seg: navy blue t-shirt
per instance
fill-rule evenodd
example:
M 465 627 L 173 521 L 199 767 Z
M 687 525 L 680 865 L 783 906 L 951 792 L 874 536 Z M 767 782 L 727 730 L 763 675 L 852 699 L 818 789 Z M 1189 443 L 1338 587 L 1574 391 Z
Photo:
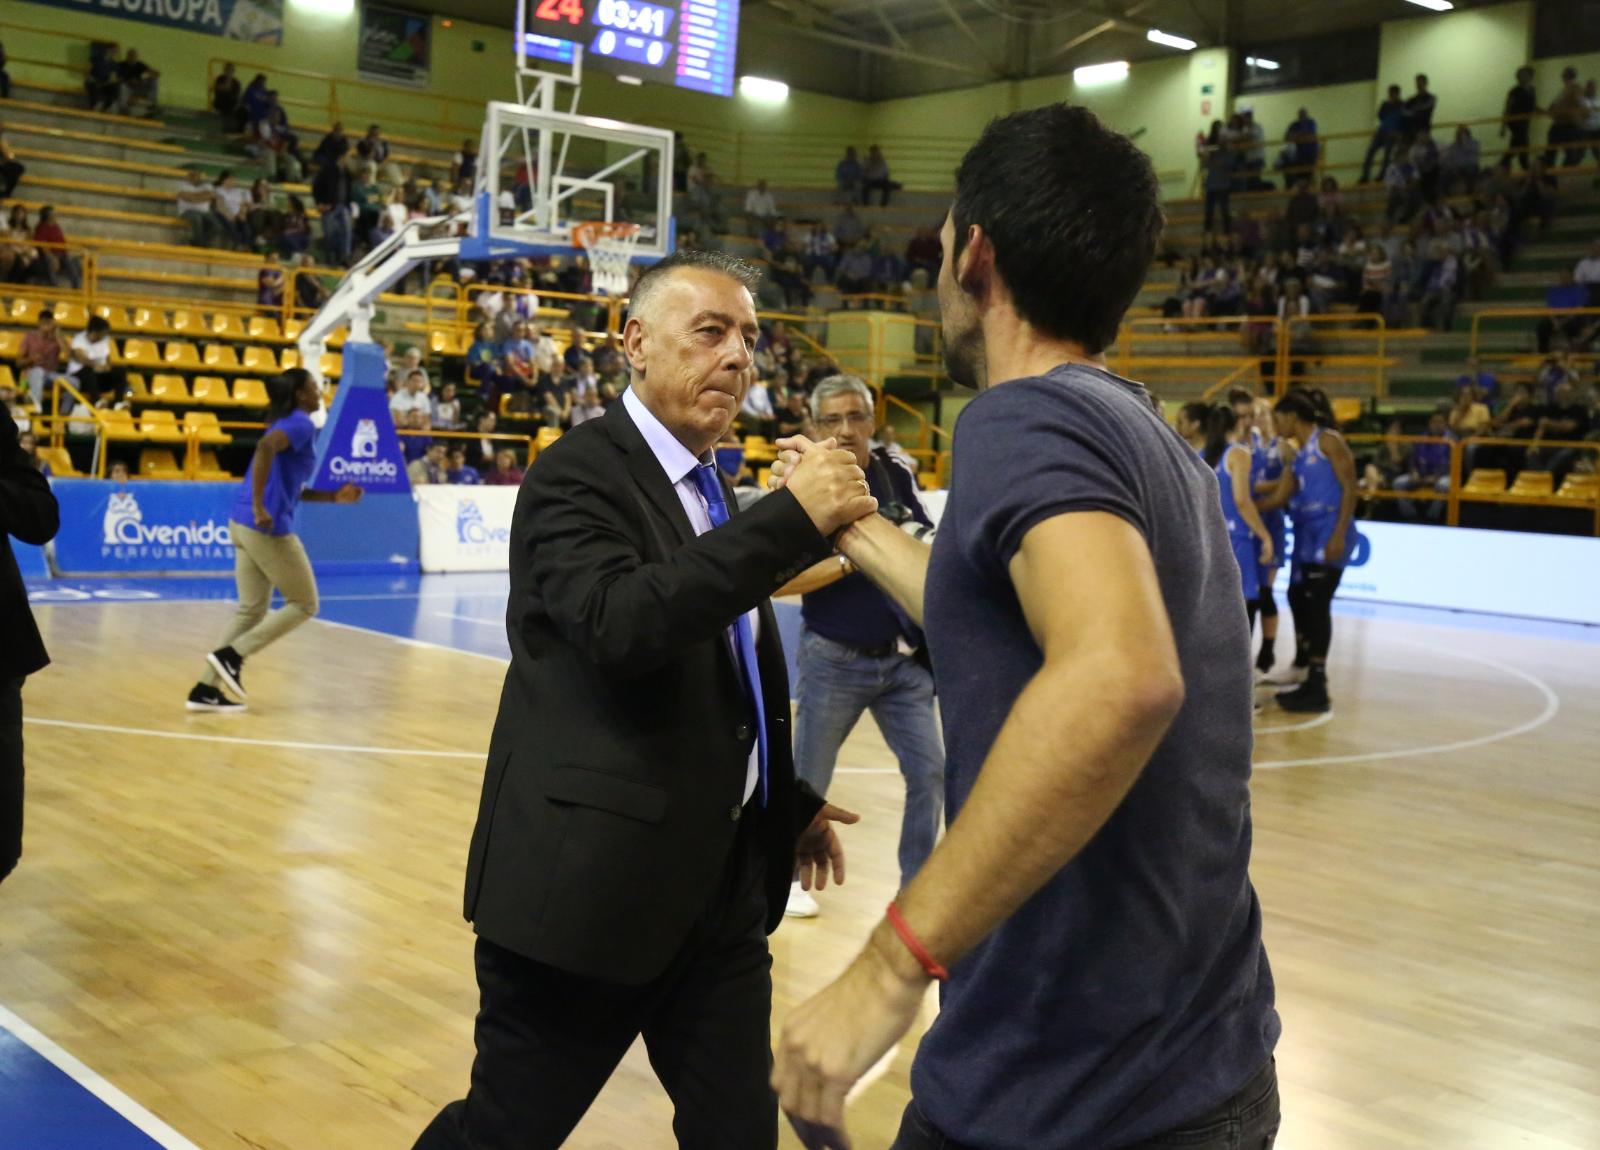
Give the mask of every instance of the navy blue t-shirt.
M 891 606 L 885 594 L 858 572 L 802 597 L 802 615 L 805 626 L 823 637 L 849 646 L 874 648 L 892 645 L 907 629 L 905 623 Z M 914 475 L 903 465 L 876 451 L 867 472 L 869 488 L 884 511 L 896 504 L 913 519 L 927 527 L 933 526 L 917 496 Z
M 282 430 L 288 438 L 289 448 L 273 456 L 263 502 L 274 521 L 270 535 L 280 536 L 292 533 L 303 488 L 311 478 L 316 462 L 314 443 L 318 431 L 307 412 L 298 409 L 272 423 L 267 430 Z M 253 471 L 255 462 L 253 458 L 237 493 L 229 516 L 232 520 L 256 530 L 253 508 Z
M 1134 526 L 1149 544 L 1187 686 L 1184 706 L 1127 796 L 1089 845 L 950 972 L 939 1015 L 920 1045 L 911 1076 L 917 1106 L 948 1138 L 988 1150 L 1102 1150 L 1138 1142 L 1194 1119 L 1226 1100 L 1267 1064 L 1280 1030 L 1261 932 L 1260 908 L 1247 874 L 1250 853 L 1251 651 L 1240 582 L 1211 469 L 1154 413 L 1143 387 L 1092 368 L 1067 364 L 1042 377 L 1009 381 L 980 394 L 960 414 L 954 440 L 954 483 L 933 549 L 926 585 L 925 620 L 942 707 L 948 818 L 956 820 L 1006 715 L 1042 662 L 1007 572 L 1028 530 L 1047 518 L 1075 512 L 1110 512 Z

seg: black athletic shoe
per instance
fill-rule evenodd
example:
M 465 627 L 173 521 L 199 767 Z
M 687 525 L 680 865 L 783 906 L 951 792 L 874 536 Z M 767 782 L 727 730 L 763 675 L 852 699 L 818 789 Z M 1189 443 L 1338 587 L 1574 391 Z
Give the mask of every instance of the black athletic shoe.
M 237 713 L 246 711 L 246 705 L 229 699 L 217 688 L 198 683 L 191 691 L 186 702 L 186 709 L 192 712 Z
M 1276 697 L 1277 703 L 1283 710 L 1294 713 L 1324 713 L 1332 709 L 1324 676 L 1313 675 L 1298 687 L 1292 690 L 1278 693 Z
M 231 692 L 241 700 L 248 698 L 241 679 L 243 659 L 230 645 L 212 652 L 207 657 L 207 661 Z
M 1271 672 L 1275 664 L 1275 647 L 1264 643 L 1259 652 L 1255 664 L 1256 669 L 1260 676 L 1264 677 Z

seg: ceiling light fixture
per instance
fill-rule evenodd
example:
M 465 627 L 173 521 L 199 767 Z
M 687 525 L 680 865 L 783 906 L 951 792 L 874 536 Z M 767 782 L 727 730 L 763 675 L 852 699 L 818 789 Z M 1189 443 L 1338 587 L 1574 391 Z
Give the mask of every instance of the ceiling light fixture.
M 1197 45 L 1196 41 L 1163 32 L 1156 29 L 1150 29 L 1147 33 L 1147 41 L 1186 51 L 1194 49 Z
M 1109 83 L 1125 79 L 1128 74 L 1130 64 L 1126 61 L 1114 61 L 1093 65 L 1079 67 L 1073 70 L 1073 79 L 1075 84 L 1085 86 Z
M 1448 11 L 1454 9 L 1454 4 L 1449 0 L 1409 0 L 1409 2 L 1421 7 L 1438 12 Z
M 739 77 L 739 90 L 741 95 L 753 100 L 771 103 L 780 103 L 786 101 L 789 95 L 789 87 L 785 82 L 749 75 Z
M 1279 62 L 1270 59 L 1252 56 L 1247 56 L 1244 61 L 1247 65 L 1258 69 L 1271 71 L 1278 70 L 1281 66 Z

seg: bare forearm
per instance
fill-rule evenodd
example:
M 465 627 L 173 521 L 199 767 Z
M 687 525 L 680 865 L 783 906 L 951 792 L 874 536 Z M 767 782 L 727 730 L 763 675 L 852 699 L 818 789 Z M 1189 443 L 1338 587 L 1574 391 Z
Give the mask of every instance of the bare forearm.
M 256 449 L 251 470 L 252 507 L 259 510 L 264 507 L 265 493 L 272 466 L 274 454 L 266 444 L 262 443 Z
M 779 598 L 807 594 L 831 585 L 842 579 L 848 572 L 842 562 L 843 556 L 836 555 L 821 561 L 809 568 L 774 592 L 773 598 Z
M 915 539 L 881 516 L 870 515 L 846 528 L 837 539 L 838 549 L 888 595 L 920 626 L 923 621 L 924 590 L 930 547 Z
M 934 956 L 947 965 L 962 958 L 1082 850 L 1119 805 L 1162 738 L 1181 701 L 1181 687 L 1164 690 L 1107 666 L 1104 659 L 1090 656 L 1053 669 L 1047 664 L 1017 699 L 988 756 L 968 800 L 942 842 L 899 900 L 903 915 Z

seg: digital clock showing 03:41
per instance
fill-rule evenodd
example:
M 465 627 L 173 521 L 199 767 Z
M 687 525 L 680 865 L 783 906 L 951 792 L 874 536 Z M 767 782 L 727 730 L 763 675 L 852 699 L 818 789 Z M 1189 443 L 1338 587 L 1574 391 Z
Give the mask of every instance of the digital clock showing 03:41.
M 659 39 L 665 38 L 671 15 L 671 10 L 653 5 L 625 0 L 598 0 L 594 15 L 594 24 Z

